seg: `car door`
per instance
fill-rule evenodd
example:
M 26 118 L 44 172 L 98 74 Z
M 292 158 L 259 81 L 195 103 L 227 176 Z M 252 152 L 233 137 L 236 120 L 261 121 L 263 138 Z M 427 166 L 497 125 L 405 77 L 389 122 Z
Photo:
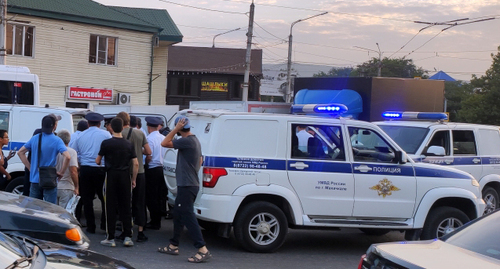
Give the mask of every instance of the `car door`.
M 314 216 L 351 216 L 352 213 L 354 193 L 354 181 L 352 173 L 352 167 L 350 163 L 346 161 L 346 156 L 344 147 L 345 143 L 341 125 L 329 124 L 305 124 L 293 122 L 288 123 L 290 141 L 287 165 L 287 172 L 290 183 L 300 199 L 305 215 Z M 310 135 L 306 145 L 299 145 L 299 137 L 306 135 L 299 132 L 302 131 L 307 131 Z
M 409 162 L 402 164 L 395 163 L 396 157 L 396 151 L 377 130 L 351 126 L 348 129 L 350 137 L 350 146 L 353 153 L 353 171 L 355 182 L 355 189 L 353 217 L 388 218 L 411 218 L 415 204 L 416 192 L 416 180 L 413 165 Z

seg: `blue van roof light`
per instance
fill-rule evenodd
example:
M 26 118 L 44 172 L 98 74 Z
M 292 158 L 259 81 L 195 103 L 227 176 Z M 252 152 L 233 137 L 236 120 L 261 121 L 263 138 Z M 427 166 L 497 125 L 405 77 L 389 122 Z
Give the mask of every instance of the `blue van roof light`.
M 383 113 L 382 112 L 382 117 L 386 119 L 397 119 L 418 120 L 447 120 L 449 116 L 445 113 L 441 112 L 407 112 L 391 111 L 387 111 Z
M 345 105 L 341 104 L 304 104 L 302 105 L 292 105 L 291 110 L 292 114 L 317 114 L 340 115 L 346 112 L 347 112 L 348 108 Z

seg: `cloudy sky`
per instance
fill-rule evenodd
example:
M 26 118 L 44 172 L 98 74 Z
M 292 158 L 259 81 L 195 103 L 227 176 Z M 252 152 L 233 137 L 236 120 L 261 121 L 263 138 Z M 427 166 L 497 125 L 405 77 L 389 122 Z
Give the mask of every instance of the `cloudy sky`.
M 278 67 L 286 68 L 288 46 L 287 42 L 291 24 L 295 21 L 325 12 L 329 13 L 296 24 L 293 28 L 293 48 L 292 61 L 298 63 L 342 67 L 355 66 L 374 57 L 378 57 L 378 44 L 383 57 L 404 57 L 413 59 L 416 65 L 429 71 L 431 75 L 440 70 L 444 71 L 456 79 L 470 80 L 472 73 L 481 76 L 491 66 L 492 60 L 490 55 L 497 52 L 500 41 L 500 1 L 496 0 L 352 0 L 346 1 L 286 0 L 255 0 L 255 18 L 253 48 L 263 49 L 263 63 L 274 64 Z M 248 27 L 248 15 L 251 1 L 247 0 L 139 0 L 96 0 L 102 4 L 134 7 L 166 9 L 184 36 L 183 42 L 178 45 L 211 47 L 214 36 L 237 28 L 242 29 L 218 36 L 215 40 L 215 47 L 246 48 L 246 34 Z M 486 18 L 496 18 L 487 21 L 458 25 L 445 30 L 449 25 L 435 25 L 421 31 L 427 24 L 415 23 L 415 21 L 438 23 L 457 20 L 459 24 Z

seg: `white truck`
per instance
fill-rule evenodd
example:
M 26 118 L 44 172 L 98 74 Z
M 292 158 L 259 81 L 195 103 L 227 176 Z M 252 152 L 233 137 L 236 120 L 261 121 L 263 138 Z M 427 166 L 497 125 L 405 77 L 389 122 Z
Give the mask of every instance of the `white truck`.
M 203 227 L 216 228 L 220 236 L 228 236 L 233 228 L 236 240 L 244 249 L 255 252 L 275 252 L 283 243 L 289 228 L 359 228 L 366 233 L 382 234 L 392 230 L 406 231 L 406 239 L 429 239 L 439 237 L 482 215 L 484 208 L 478 182 L 470 174 L 453 168 L 414 162 L 390 137 L 374 124 L 350 119 L 284 114 L 233 112 L 222 110 L 194 110 L 188 109 L 178 113 L 188 117 L 194 133 L 201 143 L 204 164 L 199 174 L 200 192 L 195 203 L 195 212 Z M 177 151 L 169 148 L 164 157 L 164 176 L 170 192 L 168 201 L 172 202 L 176 194 L 175 172 Z M 306 105 L 294 107 L 294 111 L 326 113 L 338 112 L 346 106 L 328 105 Z M 311 133 L 306 145 L 298 138 L 306 135 L 302 131 Z
M 486 204 L 485 213 L 490 213 L 499 208 L 500 180 L 500 126 L 494 126 L 464 123 L 446 122 L 447 117 L 446 113 L 393 112 L 384 113 L 388 121 L 373 122 L 382 129 L 397 143 L 403 148 L 414 161 L 430 163 L 457 168 L 470 174 L 478 180 L 482 192 L 482 196 Z

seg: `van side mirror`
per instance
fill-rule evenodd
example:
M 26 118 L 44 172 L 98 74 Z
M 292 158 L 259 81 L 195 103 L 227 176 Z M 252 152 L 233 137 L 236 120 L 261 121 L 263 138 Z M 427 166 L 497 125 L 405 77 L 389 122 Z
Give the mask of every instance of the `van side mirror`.
M 396 151 L 395 154 L 395 159 L 398 164 L 403 164 L 407 163 L 408 158 L 406 152 L 402 151 Z
M 427 156 L 445 156 L 445 148 L 441 146 L 430 146 L 427 150 L 425 154 Z

